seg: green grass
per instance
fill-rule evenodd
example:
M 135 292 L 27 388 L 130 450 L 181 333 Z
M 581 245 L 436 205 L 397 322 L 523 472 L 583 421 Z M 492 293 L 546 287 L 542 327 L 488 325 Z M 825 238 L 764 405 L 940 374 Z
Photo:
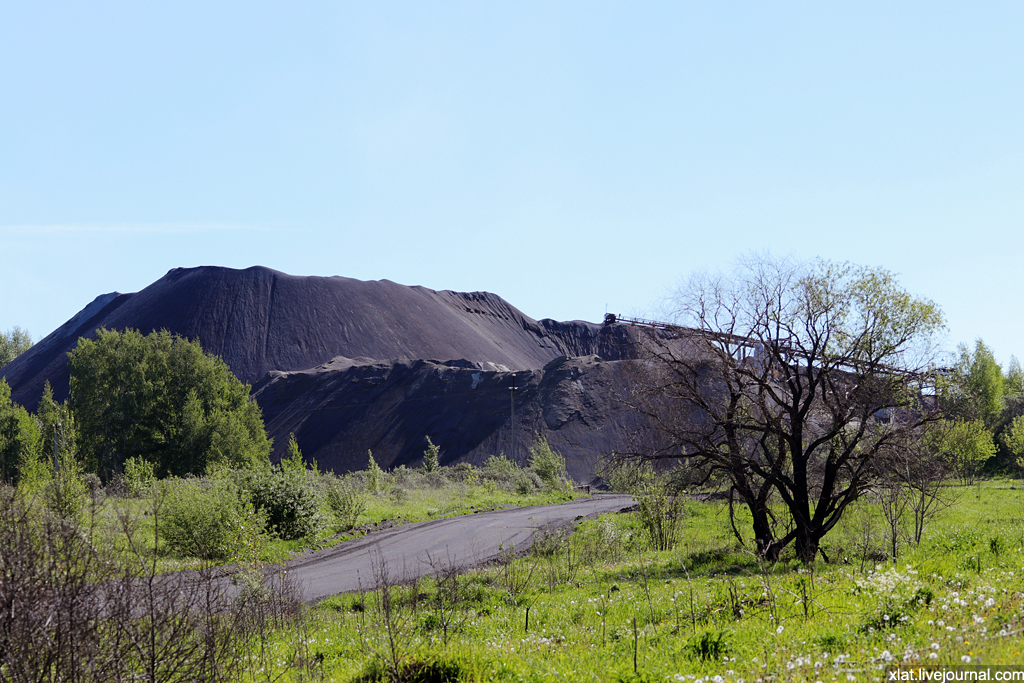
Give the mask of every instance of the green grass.
M 369 531 L 381 523 L 404 524 L 506 507 L 552 504 L 572 499 L 574 494 L 567 489 L 537 490 L 524 494 L 506 490 L 490 480 L 471 474 L 460 481 L 438 476 L 431 478 L 415 470 L 404 470 L 386 476 L 385 484 L 379 492 L 365 492 L 366 510 L 359 516 L 355 531 L 342 530 L 335 523 L 326 505 L 319 511 L 325 522 L 316 536 L 285 541 L 267 533 L 256 552 L 261 563 L 278 564 L 307 550 L 325 548 Z M 198 558 L 171 554 L 157 539 L 156 529 L 160 507 L 152 496 L 130 498 L 101 496 L 87 504 L 80 520 L 85 527 L 94 529 L 99 538 L 106 539 L 117 547 L 125 548 L 129 543 L 124 532 L 126 522 L 130 527 L 137 552 L 147 563 L 155 561 L 157 573 L 199 568 L 208 563 Z
M 633 515 L 616 515 L 581 524 L 570 539 L 550 539 L 543 545 L 552 554 L 518 559 L 509 566 L 479 570 L 463 577 L 466 600 L 455 610 L 446 640 L 440 626 L 446 613 L 437 607 L 438 587 L 432 579 L 411 588 L 396 588 L 398 654 L 407 667 L 458 672 L 458 680 L 543 681 L 669 680 L 778 681 L 882 680 L 886 668 L 899 662 L 956 666 L 963 663 L 1009 664 L 1024 661 L 1024 493 L 1019 482 L 1000 480 L 957 490 L 959 502 L 936 516 L 918 548 L 903 542 L 897 560 L 867 561 L 851 552 L 854 547 L 887 547 L 877 511 L 865 504 L 827 539 L 833 563 L 804 567 L 789 558 L 771 566 L 761 563 L 731 535 L 726 505 L 714 502 L 688 503 L 683 533 L 674 550 L 653 553 Z M 386 623 L 377 610 L 379 594 L 335 596 L 308 611 L 299 627 L 276 633 L 266 658 L 266 668 L 251 680 L 367 680 L 387 669 Z M 516 596 L 509 589 L 509 574 L 533 575 L 528 588 Z

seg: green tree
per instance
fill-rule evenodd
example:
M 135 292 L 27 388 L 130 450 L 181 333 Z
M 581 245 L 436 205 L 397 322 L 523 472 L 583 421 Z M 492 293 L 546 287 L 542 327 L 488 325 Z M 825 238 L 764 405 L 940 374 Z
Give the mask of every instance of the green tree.
M 1013 457 L 1018 468 L 1024 469 L 1024 415 L 1019 415 L 1012 420 L 1001 435 L 1002 440 L 1004 445 Z
M 27 350 L 33 345 L 31 338 L 28 332 L 16 326 L 7 333 L 0 332 L 0 368 L 12 361 Z
M 936 451 L 959 475 L 965 484 L 973 483 L 979 469 L 991 458 L 995 455 L 997 450 L 992 433 L 981 420 L 968 420 L 957 418 L 936 425 L 930 432 L 930 438 Z
M 372 455 L 372 450 L 368 449 L 367 486 L 367 490 L 377 493 L 384 491 L 386 484 L 385 474 Z
M 424 452 L 423 469 L 426 472 L 433 472 L 438 470 L 440 466 L 439 460 L 440 450 L 438 446 L 434 444 L 428 435 L 426 438 L 427 444 L 427 448 Z
M 12 402 L 10 387 L 4 379 L 0 378 L 0 482 L 15 483 L 19 481 L 21 470 L 38 459 L 42 451 L 42 439 L 36 420 L 22 407 Z
M 44 458 L 48 458 L 51 463 L 55 462 L 54 458 L 68 456 L 73 458 L 77 455 L 76 438 L 77 434 L 73 416 L 67 403 L 59 403 L 54 400 L 51 385 L 47 381 L 44 386 L 44 392 L 38 406 L 36 414 L 42 438 L 42 453 Z
M 159 476 L 201 474 L 211 467 L 224 466 L 238 468 L 268 465 L 271 441 L 267 438 L 258 405 L 249 398 L 249 387 L 238 380 L 219 357 L 204 353 L 198 341 L 190 341 L 165 330 L 144 336 L 136 330 L 119 331 L 100 329 L 95 340 L 82 338 L 69 356 L 71 393 L 70 407 L 76 423 L 81 454 L 88 469 L 99 473 L 104 479 L 121 470 L 126 459 L 135 457 L 153 463 Z
M 549 488 L 557 488 L 563 486 L 568 479 L 564 457 L 552 449 L 544 435 L 536 434 L 534 443 L 529 447 L 528 465 Z
M 1005 396 L 1014 396 L 1024 393 L 1024 370 L 1016 356 L 1012 355 L 1007 367 L 1005 379 Z
M 295 434 L 291 432 L 287 448 L 287 452 L 280 462 L 280 466 L 283 471 L 305 472 L 306 465 L 297 441 Z
M 953 373 L 943 388 L 944 401 L 948 410 L 957 417 L 968 420 L 981 419 L 989 430 L 996 430 L 1001 418 L 1004 405 L 1004 397 L 1007 383 L 1001 369 L 992 352 L 982 340 L 978 339 L 972 352 L 967 345 L 961 344 L 958 348 L 958 358 L 955 364 Z

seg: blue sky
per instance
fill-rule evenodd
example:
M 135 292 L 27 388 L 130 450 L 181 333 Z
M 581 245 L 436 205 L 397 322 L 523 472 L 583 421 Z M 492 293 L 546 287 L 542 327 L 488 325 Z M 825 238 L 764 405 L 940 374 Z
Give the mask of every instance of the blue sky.
M 694 270 L 727 268 L 749 249 L 890 268 L 910 291 L 938 301 L 950 321 L 949 346 L 983 337 L 1004 364 L 1012 353 L 1024 356 L 1024 304 L 1018 294 L 1024 235 L 1024 3 L 499 2 L 4 3 L 0 15 L 0 331 L 19 324 L 39 339 L 104 291 L 137 291 L 175 267 L 263 265 L 296 275 L 337 275 L 454 290 L 495 292 L 534 318 L 600 320 L 605 311 L 648 314 L 672 286 Z

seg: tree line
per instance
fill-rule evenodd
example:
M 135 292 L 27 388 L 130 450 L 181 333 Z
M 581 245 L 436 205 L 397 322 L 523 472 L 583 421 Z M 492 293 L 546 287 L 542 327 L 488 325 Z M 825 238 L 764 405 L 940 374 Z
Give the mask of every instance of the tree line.
M 0 480 L 16 484 L 26 477 L 45 476 L 66 461 L 107 481 L 122 471 L 130 459 L 149 464 L 159 477 L 199 475 L 216 466 L 239 469 L 268 465 L 272 442 L 266 435 L 259 406 L 249 396 L 249 386 L 237 379 L 220 357 L 204 352 L 198 340 L 189 340 L 162 330 L 145 336 L 135 330 L 120 331 L 100 329 L 94 339 L 82 338 L 69 356 L 71 393 L 68 401 L 57 403 L 48 384 L 34 414 L 12 402 L 10 386 L 0 378 Z

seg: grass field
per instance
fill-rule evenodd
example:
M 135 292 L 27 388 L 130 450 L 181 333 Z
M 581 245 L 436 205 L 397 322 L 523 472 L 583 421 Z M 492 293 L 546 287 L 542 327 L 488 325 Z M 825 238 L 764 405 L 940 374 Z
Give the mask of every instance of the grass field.
M 862 502 L 825 541 L 831 562 L 805 566 L 788 559 L 771 565 L 760 562 L 730 532 L 726 505 L 716 502 L 688 502 L 679 540 L 672 551 L 653 552 L 635 514 L 613 515 L 580 524 L 573 535 L 542 537 L 531 555 L 463 575 L 442 571 L 414 586 L 394 586 L 374 594 L 334 596 L 307 611 L 296 627 L 277 632 L 262 648 L 250 680 L 386 680 L 396 674 L 407 680 L 542 681 L 837 681 L 884 680 L 887 668 L 898 665 L 1014 664 L 1024 662 L 1024 491 L 1018 481 L 1000 480 L 955 490 L 956 503 L 935 516 L 918 547 L 901 541 L 896 561 L 884 555 L 889 545 L 880 511 Z

